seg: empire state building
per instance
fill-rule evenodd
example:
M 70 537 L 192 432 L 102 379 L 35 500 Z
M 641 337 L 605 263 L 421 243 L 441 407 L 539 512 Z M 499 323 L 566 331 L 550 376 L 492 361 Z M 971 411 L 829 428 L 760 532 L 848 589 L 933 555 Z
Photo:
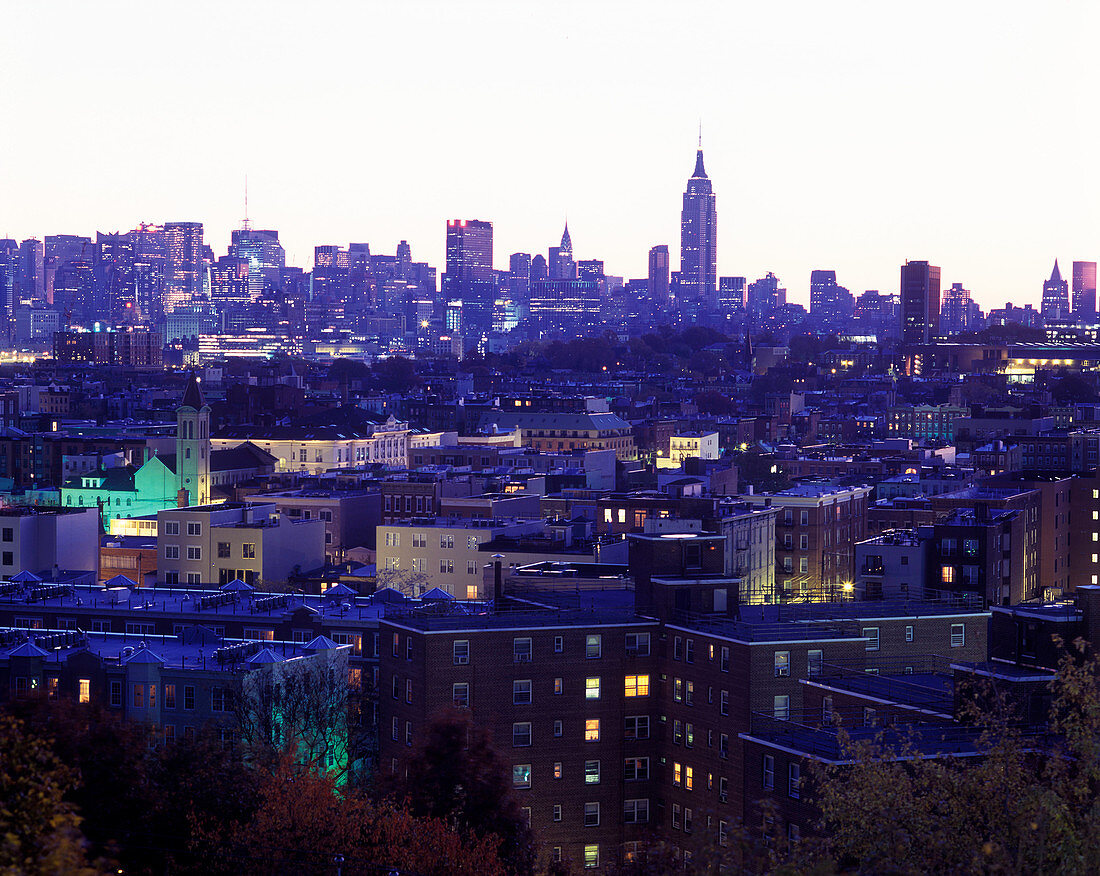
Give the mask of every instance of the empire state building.
M 696 312 L 700 309 L 712 311 L 717 309 L 716 252 L 716 202 L 711 183 L 704 168 L 703 153 L 700 142 L 694 171 L 684 192 L 681 219 L 681 266 L 679 292 L 680 302 Z

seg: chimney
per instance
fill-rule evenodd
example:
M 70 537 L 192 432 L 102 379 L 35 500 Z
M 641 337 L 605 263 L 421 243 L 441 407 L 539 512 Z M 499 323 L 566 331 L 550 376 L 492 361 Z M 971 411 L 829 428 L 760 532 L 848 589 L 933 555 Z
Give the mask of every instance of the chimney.
M 494 608 L 498 608 L 503 599 L 502 562 L 504 557 L 500 554 L 493 554 L 494 589 L 493 594 Z

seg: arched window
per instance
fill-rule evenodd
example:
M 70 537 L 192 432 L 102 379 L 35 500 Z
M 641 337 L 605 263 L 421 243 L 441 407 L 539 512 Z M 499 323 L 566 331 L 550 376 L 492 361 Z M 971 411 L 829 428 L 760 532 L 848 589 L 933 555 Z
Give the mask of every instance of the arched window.
M 191 455 L 190 450 L 190 448 L 186 448 L 185 451 L 185 459 L 190 459 Z

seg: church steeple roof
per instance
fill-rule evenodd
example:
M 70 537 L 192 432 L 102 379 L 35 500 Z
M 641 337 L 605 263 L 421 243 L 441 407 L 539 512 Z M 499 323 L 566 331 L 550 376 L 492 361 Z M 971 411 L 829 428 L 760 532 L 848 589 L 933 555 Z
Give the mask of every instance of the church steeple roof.
M 1051 283 L 1061 283 L 1062 279 L 1059 268 L 1057 258 L 1056 258 L 1054 266 L 1050 280 Z
M 191 371 L 188 382 L 185 390 L 181 406 L 190 407 L 200 410 L 207 405 L 197 377 L 194 371 Z
M 565 252 L 572 253 L 571 237 L 570 236 L 568 226 L 568 222 L 566 221 L 563 234 L 561 240 L 561 244 L 560 249 Z

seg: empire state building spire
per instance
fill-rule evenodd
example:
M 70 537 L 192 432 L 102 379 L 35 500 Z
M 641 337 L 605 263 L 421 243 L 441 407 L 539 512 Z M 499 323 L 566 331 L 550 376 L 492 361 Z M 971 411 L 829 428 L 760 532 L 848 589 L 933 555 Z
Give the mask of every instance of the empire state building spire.
M 700 132 L 700 141 L 694 171 L 685 188 L 681 217 L 681 266 L 679 290 L 677 296 L 683 310 L 695 315 L 704 310 L 712 312 L 717 310 L 716 232 L 717 228 L 715 195 L 705 170 Z

